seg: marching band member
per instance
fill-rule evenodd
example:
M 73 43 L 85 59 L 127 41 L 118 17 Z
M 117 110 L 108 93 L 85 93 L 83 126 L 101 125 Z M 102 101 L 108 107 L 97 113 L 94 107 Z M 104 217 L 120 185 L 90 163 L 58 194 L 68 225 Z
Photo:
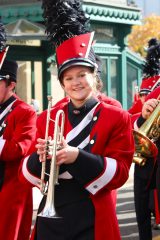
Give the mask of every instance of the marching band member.
M 128 112 L 132 115 L 138 113 L 142 111 L 142 107 L 146 99 L 147 95 L 151 93 L 159 84 L 160 80 L 159 79 L 159 65 L 158 60 L 159 62 L 158 51 L 158 47 L 159 47 L 157 39 L 153 38 L 149 40 L 148 45 L 148 50 L 146 58 L 146 61 L 143 67 L 143 73 L 142 82 L 140 86 L 140 90 L 138 91 L 137 92 L 138 87 L 136 85 L 136 92 L 134 97 L 134 101 L 132 105 L 128 110 Z
M 0 239 L 13 240 L 28 240 L 30 233 L 30 229 L 32 221 L 32 191 L 28 186 L 24 186 L 18 179 L 18 171 L 22 158 L 28 154 L 29 154 L 32 142 L 35 137 L 36 115 L 32 107 L 21 100 L 14 94 L 14 89 L 16 85 L 17 63 L 13 61 L 5 60 L 0 71 L 0 213 L 1 217 L 0 232 Z
M 156 183 L 157 161 L 155 161 L 154 157 L 147 157 L 146 165 L 140 166 L 137 164 L 135 164 L 134 179 L 134 195 L 136 216 L 138 225 L 139 237 L 140 240 L 152 240 L 151 211 L 151 202 L 155 201 L 158 204 L 156 194 L 154 194 L 154 201 L 152 194 L 153 191 L 156 187 Z M 139 131 L 138 130 L 141 126 L 151 114 L 156 107 L 158 103 L 157 97 L 160 93 L 159 80 L 160 79 L 159 72 L 159 66 L 160 44 L 154 39 L 149 40 L 149 47 L 148 51 L 149 53 L 146 58 L 146 62 L 144 70 L 144 74 L 145 76 L 142 80 L 141 89 L 140 93 L 145 94 L 144 100 L 142 106 L 142 110 L 138 113 L 132 115 L 132 119 L 135 130 Z M 159 140 L 157 140 L 156 143 L 159 151 Z M 159 158 L 159 154 L 156 158 L 157 159 Z M 159 214 L 157 210 L 155 209 L 158 214 L 157 217 Z
M 97 66 L 95 56 L 92 46 L 94 32 L 85 32 L 81 25 L 80 32 L 76 32 L 79 28 L 79 18 L 85 20 L 85 16 L 81 17 L 83 12 L 77 9 L 77 1 L 43 1 L 44 16 L 48 22 L 47 32 L 56 39 L 60 43 L 56 47 L 56 55 L 58 70 L 58 78 L 62 87 L 70 100 L 52 108 L 50 113 L 52 119 L 55 119 L 58 110 L 62 109 L 65 115 L 64 134 L 64 138 L 61 145 L 62 148 L 56 152 L 56 165 L 60 167 L 59 172 L 59 184 L 55 186 L 55 196 L 54 203 L 56 211 L 60 217 L 56 218 L 37 216 L 35 227 L 32 237 L 35 240 L 53 239 L 58 240 L 62 239 L 75 240 L 96 240 L 109 239 L 116 240 L 121 239 L 115 208 L 112 198 L 112 190 L 120 187 L 125 183 L 128 178 L 134 150 L 134 145 L 131 126 L 131 121 L 128 112 L 120 108 L 109 105 L 98 99 L 96 95 L 96 84 Z M 45 138 L 46 118 L 47 111 L 45 111 L 38 117 L 37 126 L 37 137 L 36 152 L 25 158 L 22 168 L 23 177 L 34 186 L 39 186 L 41 174 L 41 161 L 45 161 L 44 156 L 48 142 Z M 40 214 L 46 203 L 46 196 L 44 196 L 40 204 L 39 211 Z M 53 120 L 49 126 L 49 136 L 53 137 L 54 125 Z M 48 165 L 51 157 L 49 152 L 47 161 Z M 70 36 L 70 38 L 61 40 L 64 37 Z M 70 22 L 72 22 L 71 28 L 69 28 Z
M 35 136 L 36 115 L 31 106 L 25 103 L 14 94 L 14 90 L 16 85 L 17 69 L 18 66 L 16 62 L 7 60 L 5 58 L 0 73 L 0 125 L 0 163 L 1 167 L 0 172 L 0 205 L 1 221 L 4 223 L 0 225 L 0 239 L 13 240 L 29 239 L 32 216 L 32 196 L 31 189 L 22 185 L 18 179 L 18 168 L 23 157 L 28 154 L 33 140 L 34 140 Z
M 99 101 L 103 101 L 103 102 L 108 104 L 111 105 L 116 106 L 114 107 L 122 108 L 122 107 L 121 103 L 117 100 L 104 94 L 102 91 L 103 85 L 103 83 L 101 79 L 101 63 L 102 65 L 101 58 L 99 56 L 95 55 L 96 57 L 96 63 L 98 67 L 97 70 L 96 81 L 96 85 L 95 94 Z M 112 194 L 113 202 L 116 208 L 117 198 L 117 191 L 115 188 L 113 191 L 112 189 Z M 69 96 L 66 97 L 56 103 L 55 106 L 57 106 L 63 102 L 63 103 L 65 102 L 69 102 L 70 100 Z
M 20 100 L 14 92 L 16 86 L 17 74 L 17 70 L 18 66 L 16 62 L 12 61 L 6 60 L 4 51 L 0 51 L 0 67 L 1 65 L 0 74 L 0 214 L 1 218 L 0 231 L 0 239 L 11 240 L 28 240 L 29 238 L 32 219 L 32 192 L 30 188 L 24 185 L 19 181 L 18 172 L 21 161 L 28 153 L 29 155 L 32 142 L 35 138 L 36 115 L 31 106 Z M 2 44 L 2 36 L 5 35 L 3 31 L 0 35 L 0 44 Z M 4 28 L 1 24 L 0 27 Z

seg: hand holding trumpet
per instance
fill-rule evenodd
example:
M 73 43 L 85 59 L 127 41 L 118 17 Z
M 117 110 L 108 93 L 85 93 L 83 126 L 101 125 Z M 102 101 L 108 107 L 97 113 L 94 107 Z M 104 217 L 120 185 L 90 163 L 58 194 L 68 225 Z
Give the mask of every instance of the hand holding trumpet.
M 70 164 L 76 161 L 76 159 L 79 153 L 79 149 L 75 147 L 69 146 L 66 141 L 66 140 L 63 139 L 61 144 L 60 145 L 60 150 L 57 150 L 56 153 L 56 163 L 59 167 L 62 164 Z M 42 162 L 46 161 L 46 157 L 47 159 L 51 159 L 52 157 L 51 152 L 53 144 L 53 142 L 51 139 L 51 137 L 50 136 L 48 141 L 47 141 L 44 139 L 39 138 L 38 137 L 36 146 L 37 150 L 37 155 L 38 153 L 39 157 L 40 162 Z

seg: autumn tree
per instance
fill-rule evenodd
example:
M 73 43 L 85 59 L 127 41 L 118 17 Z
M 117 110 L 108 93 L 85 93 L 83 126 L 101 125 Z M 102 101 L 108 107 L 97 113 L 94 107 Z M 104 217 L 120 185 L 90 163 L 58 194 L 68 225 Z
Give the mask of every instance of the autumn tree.
M 141 56 L 145 57 L 146 55 L 146 50 L 148 42 L 151 38 L 158 38 L 156 39 L 160 40 L 160 16 L 152 15 L 148 17 L 147 17 L 142 20 L 142 25 L 134 25 L 131 32 L 128 36 L 128 47 L 133 51 L 140 54 Z

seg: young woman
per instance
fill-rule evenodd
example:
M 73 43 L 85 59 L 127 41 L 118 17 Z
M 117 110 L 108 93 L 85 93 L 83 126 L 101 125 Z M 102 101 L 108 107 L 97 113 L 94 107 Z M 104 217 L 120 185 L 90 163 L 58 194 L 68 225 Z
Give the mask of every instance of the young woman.
M 96 58 L 92 47 L 94 32 L 90 33 L 86 32 L 83 26 L 87 20 L 83 12 L 79 7 L 81 2 L 75 1 L 54 1 L 46 0 L 42 2 L 44 10 L 44 17 L 48 24 L 47 33 L 49 32 L 54 46 L 56 46 L 56 59 L 58 71 L 58 77 L 61 85 L 70 101 L 63 101 L 58 105 L 52 108 L 51 113 L 51 117 L 54 121 L 58 110 L 63 110 L 65 116 L 64 133 L 64 138 L 61 144 L 61 149 L 56 151 L 56 166 L 59 166 L 58 180 L 59 184 L 54 186 L 54 205 L 58 218 L 43 217 L 38 215 L 32 239 L 37 240 L 64 240 L 120 240 L 120 235 L 112 195 L 112 190 L 118 188 L 124 184 L 128 178 L 129 171 L 132 161 L 134 150 L 134 145 L 130 117 L 128 113 L 120 108 L 109 105 L 98 99 L 96 87 L 97 67 Z M 50 165 L 50 153 L 47 151 L 48 156 L 47 161 L 44 157 L 46 149 L 50 148 L 50 140 L 48 145 L 48 138 L 45 139 L 46 121 L 47 110 L 39 116 L 37 123 L 37 137 L 36 152 L 25 158 L 22 170 L 25 178 L 34 185 L 39 186 L 41 171 L 41 161 L 46 160 L 46 165 Z M 52 120 L 49 126 L 49 136 L 51 139 L 54 135 L 54 123 Z M 46 200 L 45 195 L 39 207 L 39 212 L 43 212 Z
M 40 240 L 44 239 L 93 240 L 109 239 L 116 240 L 120 239 L 120 234 L 116 217 L 115 209 L 112 198 L 111 190 L 121 187 L 128 178 L 129 169 L 131 164 L 134 150 L 134 146 L 129 114 L 125 111 L 119 108 L 104 103 L 98 100 L 95 94 L 95 89 L 96 75 L 93 67 L 77 65 L 66 68 L 60 76 L 61 86 L 70 98 L 70 102 L 65 102 L 57 106 L 51 110 L 51 118 L 55 119 L 56 114 L 59 109 L 63 110 L 65 114 L 64 139 L 62 143 L 62 149 L 56 152 L 56 164 L 60 166 L 59 177 L 59 184 L 55 186 L 55 197 L 54 204 L 57 212 L 60 218 L 49 218 L 37 216 L 35 230 L 32 236 L 33 239 Z M 47 112 L 45 111 L 39 116 L 37 124 L 37 142 L 36 146 L 37 152 L 24 159 L 23 172 L 25 178 L 34 185 L 39 186 L 41 170 L 41 163 L 39 160 L 43 161 L 43 157 L 46 150 L 45 130 Z M 46 196 L 44 196 L 40 205 L 39 212 L 41 212 L 45 204 Z M 50 123 L 49 136 L 53 136 L 54 123 Z M 47 162 L 50 161 L 51 156 L 49 154 Z

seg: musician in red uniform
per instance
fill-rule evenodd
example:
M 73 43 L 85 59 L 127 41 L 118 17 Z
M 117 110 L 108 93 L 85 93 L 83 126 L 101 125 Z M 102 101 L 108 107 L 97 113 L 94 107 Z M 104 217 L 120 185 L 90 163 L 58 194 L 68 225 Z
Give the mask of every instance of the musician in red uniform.
M 96 84 L 96 90 L 95 92 L 96 96 L 98 99 L 100 101 L 108 104 L 111 105 L 115 106 L 119 108 L 123 108 L 122 107 L 121 103 L 117 100 L 104 94 L 102 91 L 103 87 L 103 83 L 101 79 L 101 69 L 102 63 L 101 59 L 98 55 L 94 55 L 96 56 L 96 63 L 98 67 L 97 69 Z M 117 191 L 115 188 L 113 191 L 112 189 L 112 194 L 113 202 L 116 208 L 117 198 Z M 57 106 L 63 102 L 64 104 L 64 102 L 68 102 L 69 104 L 70 98 L 68 97 L 66 97 L 56 103 L 55 106 Z
M 35 140 L 36 115 L 32 107 L 28 105 L 21 100 L 14 94 L 17 78 L 17 70 L 18 66 L 16 62 L 7 60 L 6 57 L 9 47 L 5 45 L 7 40 L 5 30 L 2 22 L 0 22 L 0 219 L 0 239 L 11 240 L 27 240 L 29 239 L 32 216 L 32 193 L 31 189 L 24 185 L 19 180 L 18 173 L 22 158 L 23 158 L 30 153 L 32 141 Z
M 101 101 L 97 97 L 96 83 L 97 67 L 95 56 L 92 46 L 94 32 L 84 32 L 80 34 L 75 34 L 69 39 L 63 41 L 56 49 L 56 54 L 58 70 L 58 77 L 61 85 L 70 100 L 69 102 L 63 102 L 57 106 L 53 107 L 50 114 L 52 119 L 55 119 L 58 110 L 63 110 L 65 115 L 64 134 L 64 139 L 62 140 L 61 149 L 56 152 L 56 164 L 60 167 L 58 180 L 59 184 L 55 186 L 55 197 L 53 201 L 57 214 L 61 217 L 57 218 L 37 216 L 34 233 L 31 238 L 35 240 L 53 239 L 57 240 L 61 239 L 76 240 L 97 240 L 108 239 L 117 240 L 121 239 L 116 214 L 115 207 L 113 203 L 111 191 L 122 186 L 128 178 L 134 150 L 134 145 L 132 133 L 130 117 L 127 111 L 117 107 L 112 106 Z M 39 187 L 41 172 L 41 166 L 48 143 L 45 138 L 47 110 L 38 117 L 37 126 L 37 142 L 36 146 L 37 151 L 24 159 L 22 169 L 23 177 L 34 186 Z M 44 1 L 43 7 L 50 11 L 47 15 L 52 23 L 51 26 L 55 26 L 53 20 L 59 22 L 58 27 L 54 32 L 63 28 L 58 20 L 62 13 L 73 10 L 72 5 L 74 1 L 66 4 L 61 1 L 52 2 L 48 6 L 48 2 Z M 49 126 L 49 136 L 53 138 L 54 126 L 54 122 L 52 121 Z M 72 30 L 78 28 L 76 19 L 74 26 L 65 33 L 65 36 L 71 36 Z M 40 205 L 38 212 L 41 213 L 45 205 L 46 199 L 45 195 Z M 49 150 L 47 161 L 47 170 L 49 173 L 50 160 L 51 156 Z M 68 14 L 69 21 L 73 20 L 72 15 Z M 58 40 L 60 40 L 62 34 L 58 34 Z M 64 23 L 68 26 L 67 18 Z M 54 17 L 56 12 L 58 18 Z M 83 21 L 85 20 L 85 16 L 83 16 Z M 81 11 L 77 11 L 81 14 Z
M 7 60 L 5 58 L 0 71 L 0 220 L 0 239 L 11 240 L 28 240 L 29 238 L 32 219 L 32 190 L 28 186 L 24 185 L 19 181 L 18 174 L 18 170 L 22 160 L 30 151 L 32 142 L 35 138 L 36 114 L 32 107 L 21 100 L 13 93 L 16 86 L 17 72 L 18 66 L 16 62 Z
M 138 226 L 139 234 L 139 240 L 151 240 L 152 238 L 151 212 L 150 202 L 153 202 L 153 198 L 151 194 L 156 187 L 156 179 L 158 162 L 159 156 L 159 152 L 157 156 L 147 157 L 146 163 L 144 166 L 140 166 L 137 164 L 135 164 L 134 181 L 134 191 L 135 207 Z M 139 129 L 156 107 L 158 102 L 157 98 L 160 93 L 159 80 L 160 79 L 159 72 L 159 68 L 160 44 L 154 39 L 150 42 L 154 43 L 149 49 L 149 53 L 146 62 L 144 70 L 146 77 L 142 81 L 142 88 L 144 92 L 148 93 L 143 104 L 141 112 L 137 114 L 132 115 L 132 121 L 134 122 L 134 126 L 135 130 L 139 131 Z M 159 138 L 155 142 L 159 150 L 160 145 L 159 144 Z M 159 215 L 159 211 L 156 211 L 156 223 L 160 223 L 157 220 L 157 216 Z M 157 196 L 154 200 L 158 203 Z M 148 136 L 148 132 L 143 134 Z M 158 134 L 158 129 L 156 129 L 156 130 Z
M 146 60 L 143 66 L 143 71 L 142 82 L 140 86 L 140 89 L 137 93 L 137 89 L 136 91 L 133 104 L 128 110 L 129 113 L 132 114 L 132 115 L 142 111 L 142 107 L 146 99 L 146 96 L 152 92 L 159 84 L 160 80 L 158 79 L 160 78 L 159 73 L 159 44 L 157 40 L 158 39 L 152 38 L 148 41 L 148 47 L 147 51 Z
M 93 67 L 79 66 L 72 67 L 72 64 L 69 69 L 65 69 L 64 74 L 61 80 L 61 84 L 72 100 L 68 103 L 63 103 L 51 111 L 51 118 L 54 119 L 56 114 L 59 109 L 63 109 L 66 118 L 63 148 L 57 152 L 57 164 L 62 166 L 60 167 L 59 184 L 55 189 L 55 202 L 56 210 L 63 219 L 49 219 L 41 217 L 37 217 L 36 227 L 36 231 L 33 239 L 58 239 L 66 237 L 66 239 L 94 239 L 99 240 L 107 238 L 116 240 L 120 239 L 119 231 L 114 207 L 111 195 L 111 190 L 118 188 L 124 184 L 128 177 L 129 169 L 131 164 L 134 149 L 129 114 L 123 110 L 116 107 L 111 106 L 99 101 L 94 95 L 93 85 L 94 79 Z M 33 184 L 38 186 L 40 176 L 41 164 L 39 161 L 39 157 L 36 153 L 25 159 L 23 167 L 24 176 Z M 37 124 L 38 134 L 38 154 L 43 155 L 43 139 L 45 137 L 46 111 L 39 116 Z M 44 206 L 46 197 L 44 197 L 39 210 L 40 212 Z M 49 128 L 49 136 L 52 136 L 53 126 Z
M 160 222 L 160 198 L 158 197 L 159 193 L 156 189 L 159 189 L 159 176 L 160 162 L 159 164 L 160 153 L 159 148 L 160 150 L 160 139 L 159 136 L 155 142 L 155 143 L 158 149 L 158 155 L 154 158 L 148 157 L 145 166 L 141 167 L 137 165 L 135 165 L 134 183 L 135 203 L 136 212 L 139 231 L 139 239 L 141 240 L 148 239 L 146 240 L 151 240 L 152 239 L 151 216 L 151 211 L 149 201 L 150 203 L 150 192 L 153 188 L 154 190 L 154 203 L 155 207 L 154 208 L 155 212 L 156 222 L 158 225 Z M 148 96 L 146 101 L 143 106 L 141 115 L 138 119 L 134 124 L 134 126 L 137 131 L 157 106 L 158 102 L 157 98 L 160 93 L 160 87 L 159 87 Z M 157 133 L 155 134 L 159 134 L 157 129 L 156 128 Z M 156 178 L 158 183 L 157 185 L 156 183 Z M 142 212 L 142 208 L 143 206 L 143 210 Z

